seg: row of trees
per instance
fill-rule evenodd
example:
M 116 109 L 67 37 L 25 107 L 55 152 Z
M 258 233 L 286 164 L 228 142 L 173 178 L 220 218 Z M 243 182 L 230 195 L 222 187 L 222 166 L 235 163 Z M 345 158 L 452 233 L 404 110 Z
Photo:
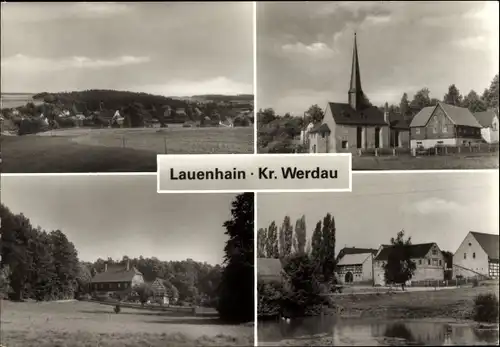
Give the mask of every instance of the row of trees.
M 14 300 L 32 299 L 43 301 L 74 298 L 81 294 L 88 293 L 90 288 L 89 284 L 93 276 L 104 269 L 106 261 L 111 264 L 128 262 L 142 272 L 146 281 L 152 281 L 157 278 L 163 278 L 169 294 L 179 300 L 196 304 L 209 301 L 218 309 L 221 318 L 228 321 L 253 321 L 254 303 L 254 228 L 253 193 L 245 193 L 237 196 L 232 205 L 232 218 L 224 223 L 228 239 L 225 249 L 225 260 L 222 266 L 213 266 L 192 260 L 164 262 L 154 258 L 137 258 L 131 259 L 126 256 L 120 261 L 98 259 L 94 262 L 80 262 L 75 247 L 60 230 L 47 232 L 39 227 L 33 227 L 29 219 L 22 214 L 15 214 L 0 203 L 1 234 L 0 245 L 0 296 L 9 297 Z M 143 286 L 137 290 L 147 295 L 148 287 Z

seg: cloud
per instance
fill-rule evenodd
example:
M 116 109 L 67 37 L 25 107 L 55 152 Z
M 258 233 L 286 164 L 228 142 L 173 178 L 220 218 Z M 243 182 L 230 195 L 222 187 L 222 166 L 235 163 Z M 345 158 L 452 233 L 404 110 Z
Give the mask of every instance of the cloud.
M 365 19 L 365 23 L 375 25 L 387 23 L 391 21 L 391 16 L 387 15 L 380 16 L 376 15 L 368 15 Z
M 452 44 L 459 47 L 468 49 L 483 50 L 489 50 L 490 48 L 490 42 L 483 36 L 474 36 L 470 37 L 467 37 L 456 40 L 452 42 Z
M 432 198 L 428 198 L 423 200 L 417 201 L 409 205 L 403 206 L 403 210 L 408 213 L 424 215 L 439 214 L 439 215 L 451 213 L 455 213 L 462 207 L 458 203 L 451 201 L 446 200 L 439 198 L 434 197 Z
M 312 57 L 321 58 L 326 58 L 331 57 L 335 53 L 334 50 L 329 47 L 324 42 L 319 42 L 313 43 L 309 45 L 306 45 L 300 42 L 293 44 L 286 44 L 282 46 L 282 50 L 287 53 L 304 54 Z
M 57 71 L 69 69 L 96 69 L 110 67 L 116 67 L 128 65 L 133 65 L 146 63 L 150 61 L 149 57 L 122 56 L 111 59 L 93 59 L 88 57 L 76 56 L 68 58 L 52 59 L 28 56 L 22 54 L 18 54 L 13 56 L 2 59 L 1 66 L 3 71 L 18 71 L 22 72 L 33 71 Z
M 220 76 L 215 78 L 201 81 L 177 80 L 173 80 L 169 83 L 163 84 L 140 86 L 134 87 L 130 90 L 168 96 L 188 96 L 204 94 L 253 94 L 253 85 L 242 83 L 231 80 L 225 77 Z
M 109 2 L 89 3 L 83 2 L 81 3 L 47 3 L 43 4 L 31 3 L 2 3 L 2 20 L 22 23 L 43 22 L 61 19 L 76 18 L 104 18 L 111 17 L 131 12 L 133 8 L 130 4 Z

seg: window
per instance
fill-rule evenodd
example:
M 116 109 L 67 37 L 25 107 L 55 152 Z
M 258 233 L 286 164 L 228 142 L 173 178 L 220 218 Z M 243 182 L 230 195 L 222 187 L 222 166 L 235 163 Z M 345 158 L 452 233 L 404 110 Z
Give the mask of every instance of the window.
M 439 266 L 442 266 L 442 260 L 439 260 Z
M 342 148 L 344 149 L 348 148 L 348 141 L 342 141 Z
M 470 241 L 468 244 L 469 248 L 471 245 Z
M 472 256 L 474 260 L 476 257 L 475 251 Z
M 420 135 L 420 128 L 416 128 L 415 131 L 416 134 L 419 135 Z
M 431 261 L 432 260 L 428 259 L 428 265 L 431 265 Z
M 121 284 L 119 283 L 117 284 L 118 288 L 121 288 Z
M 448 131 L 447 125 L 445 123 L 442 128 L 442 133 L 447 133 Z
M 422 261 L 423 260 L 419 259 L 419 265 L 422 265 Z
M 324 140 L 325 136 L 325 133 L 323 133 L 325 132 L 321 133 L 321 136 Z
M 313 145 L 313 153 L 316 153 L 316 145 Z
M 128 283 L 124 283 L 124 288 L 128 288 Z
M 432 250 L 432 255 L 437 255 L 437 250 L 435 249 Z
M 466 253 L 464 253 L 464 259 L 466 259 Z
M 498 123 L 494 122 L 492 124 L 492 130 L 495 131 L 497 130 L 497 124 Z

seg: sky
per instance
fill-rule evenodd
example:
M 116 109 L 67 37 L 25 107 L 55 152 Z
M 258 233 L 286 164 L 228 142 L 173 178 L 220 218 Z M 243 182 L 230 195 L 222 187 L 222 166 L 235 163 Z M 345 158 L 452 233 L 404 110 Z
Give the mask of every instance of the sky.
M 22 213 L 31 220 L 32 225 L 41 227 L 47 231 L 60 229 L 76 247 L 80 260 L 93 261 L 102 258 L 122 259 L 124 255 L 131 257 L 156 257 L 164 261 L 190 259 L 215 265 L 222 263 L 224 254 L 223 250 L 227 240 L 223 223 L 231 218 L 230 210 L 235 194 L 157 194 L 156 175 L 142 176 L 107 176 L 2 176 L 2 187 L 1 193 L 2 203 L 14 213 Z
M 481 94 L 498 72 L 499 56 L 499 7 L 497 1 L 481 2 L 393 2 L 383 1 L 361 2 L 331 2 L 257 3 L 257 108 L 271 107 L 279 114 L 289 113 L 301 116 L 311 105 L 316 104 L 325 109 L 327 102 L 346 102 L 351 71 L 354 31 L 357 36 L 362 88 L 374 105 L 382 105 L 386 102 L 398 104 L 405 91 L 412 98 L 416 91 L 424 87 L 429 88 L 432 97 L 442 99 L 450 84 L 454 83 L 464 95 L 472 89 Z
M 1 3 L 1 82 L 2 92 L 35 93 L 45 91 L 51 92 L 93 89 L 111 89 L 144 92 L 168 96 L 188 96 L 200 94 L 226 94 L 253 93 L 253 3 L 105 3 Z
M 400 173 L 353 173 L 353 191 L 338 193 L 260 193 L 257 197 L 257 228 L 266 228 L 273 220 L 280 226 L 285 216 L 289 215 L 294 226 L 297 219 L 305 214 L 308 238 L 309 240 L 316 224 L 329 212 L 334 217 L 336 225 L 336 252 L 345 247 L 372 248 L 376 249 L 382 244 L 390 243 L 390 239 L 404 228 L 406 236 L 411 236 L 413 244 L 436 242 L 441 250 L 449 251 L 454 253 L 469 231 L 495 234 L 499 234 L 499 199 L 498 172 L 472 170 L 468 172 Z

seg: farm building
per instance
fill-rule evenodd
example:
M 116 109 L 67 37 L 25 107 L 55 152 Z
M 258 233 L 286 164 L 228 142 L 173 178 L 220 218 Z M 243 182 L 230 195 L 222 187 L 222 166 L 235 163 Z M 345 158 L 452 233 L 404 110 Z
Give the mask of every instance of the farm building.
M 470 231 L 462 242 L 453 256 L 453 276 L 467 278 L 476 277 L 499 278 L 499 235 L 489 234 Z
M 450 105 L 440 102 L 436 105 L 423 108 L 413 119 L 410 125 L 411 148 L 429 148 L 437 146 L 451 146 L 470 145 L 474 143 L 482 142 L 481 131 L 482 127 L 472 113 L 466 108 Z
M 416 264 L 416 269 L 411 281 L 444 280 L 444 270 L 446 265 L 441 251 L 436 243 L 427 243 L 423 244 L 416 244 L 408 246 L 411 258 Z M 384 267 L 388 260 L 390 252 L 395 246 L 385 245 L 381 245 L 374 259 L 374 285 L 385 285 Z
M 280 260 L 272 258 L 257 258 L 257 263 L 258 281 L 263 283 L 276 282 L 281 282 L 283 277 L 282 276 L 282 272 L 283 268 Z
M 351 283 L 357 283 L 359 284 L 364 283 L 372 285 L 374 280 L 373 277 L 373 259 L 378 250 L 374 249 L 352 248 L 345 247 L 340 251 L 338 257 L 337 255 L 336 270 L 339 281 L 346 284 Z
M 144 283 L 143 274 L 134 267 L 130 267 L 130 262 L 127 261 L 126 265 L 115 264 L 111 265 L 105 264 L 104 271 L 96 274 L 91 281 L 91 291 L 99 296 L 108 296 L 113 293 L 131 289 Z
M 474 113 L 475 117 L 481 126 L 481 135 L 484 141 L 488 143 L 499 143 L 499 119 L 497 114 L 492 110 L 487 111 Z
M 355 34 L 354 41 L 350 87 L 348 94 L 348 103 L 339 103 L 329 102 L 324 113 L 324 117 L 322 122 L 315 125 L 308 133 L 308 145 L 310 153 L 332 153 L 356 149 L 377 148 L 389 147 L 390 133 L 388 115 L 387 111 L 383 112 L 379 108 L 369 105 L 361 86 L 361 81 L 356 40 Z
M 169 301 L 167 289 L 164 284 L 162 279 L 158 278 L 157 278 L 151 283 L 151 287 L 153 294 L 153 298 L 155 301 L 159 301 L 162 303 L 160 304 L 168 305 Z

